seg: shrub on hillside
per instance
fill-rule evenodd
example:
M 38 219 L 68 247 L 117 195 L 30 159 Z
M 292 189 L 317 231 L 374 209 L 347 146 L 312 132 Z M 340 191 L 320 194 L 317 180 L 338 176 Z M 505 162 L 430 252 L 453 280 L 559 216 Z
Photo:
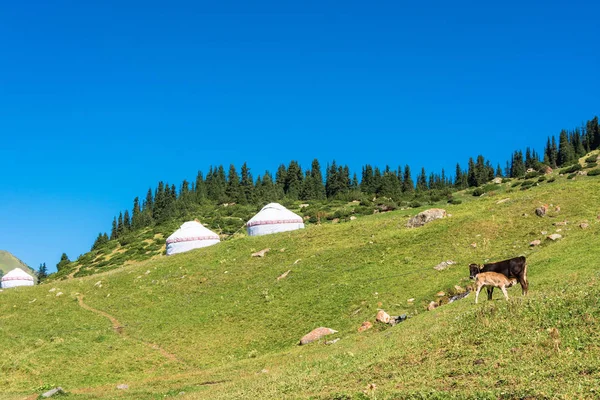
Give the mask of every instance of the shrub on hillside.
M 538 182 L 542 182 L 546 180 L 547 179 L 546 176 L 541 176 L 538 178 Z
M 585 160 L 586 163 L 592 163 L 597 162 L 598 158 L 598 155 L 594 155 L 587 157 Z
M 421 204 L 420 202 L 416 200 L 409 202 L 409 207 L 413 208 L 417 208 L 422 206 L 422 202 Z
M 546 182 L 550 183 L 554 182 L 556 179 L 557 178 L 553 177 L 547 180 L 549 181 Z
M 532 186 L 534 183 L 534 181 L 532 180 L 526 180 L 522 182 L 522 186 L 524 187 L 528 186 Z
M 536 177 L 539 176 L 540 173 L 536 171 L 533 171 L 526 174 L 525 174 L 524 178 L 527 179 L 531 179 Z
M 509 178 L 502 178 L 502 183 L 507 183 L 511 181 L 511 179 Z
M 512 182 L 511 187 L 517 187 L 521 185 L 522 185 L 523 182 L 519 181 L 513 183 Z
M 585 168 L 593 168 L 597 166 L 599 164 L 596 162 L 590 162 L 586 164 Z
M 452 198 L 448 200 L 449 205 L 450 204 L 457 205 L 462 203 L 462 200 L 454 198 Z
M 570 173 L 567 177 L 567 179 L 572 179 L 577 175 L 576 173 L 572 173 L 571 175 Z
M 564 168 L 559 171 L 560 174 L 565 174 L 572 173 L 577 171 L 582 170 L 582 166 L 579 164 L 575 164 L 569 167 L 565 168 Z
M 587 175 L 590 176 L 595 176 L 600 175 L 600 168 L 595 169 L 589 170 Z
M 479 188 L 475 188 L 472 194 L 472 195 L 477 197 L 482 196 L 485 192 L 483 188 L 477 187 Z

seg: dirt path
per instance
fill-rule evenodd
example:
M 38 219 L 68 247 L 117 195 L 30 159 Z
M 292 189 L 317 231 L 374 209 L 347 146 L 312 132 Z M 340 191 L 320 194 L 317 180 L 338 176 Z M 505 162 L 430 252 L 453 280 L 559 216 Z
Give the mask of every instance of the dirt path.
M 75 270 L 68 274 L 66 278 L 69 279 L 69 280 L 74 278 L 75 274 L 79 272 L 81 268 L 81 265 L 78 265 Z
M 127 335 L 125 331 L 125 327 L 113 316 L 103 311 L 95 309 L 84 303 L 83 299 L 84 297 L 81 293 L 77 297 L 79 306 L 86 310 L 90 311 L 94 313 L 102 316 L 106 318 L 111 322 L 113 330 L 118 334 L 124 338 L 131 340 L 136 341 L 152 349 L 160 352 L 162 356 L 166 358 L 171 361 L 177 361 L 182 362 L 174 354 L 170 353 L 156 344 L 144 341 Z

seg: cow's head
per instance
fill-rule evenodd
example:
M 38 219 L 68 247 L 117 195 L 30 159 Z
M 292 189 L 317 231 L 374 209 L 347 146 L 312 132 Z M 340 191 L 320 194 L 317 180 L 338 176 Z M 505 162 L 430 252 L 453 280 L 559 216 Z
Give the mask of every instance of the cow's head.
M 515 278 L 511 278 L 509 281 L 509 285 L 508 283 L 507 287 L 511 287 L 516 284 L 517 284 L 517 279 Z
M 471 264 L 469 265 L 470 275 L 470 279 L 475 279 L 476 275 L 479 274 L 480 270 L 480 266 L 477 264 Z

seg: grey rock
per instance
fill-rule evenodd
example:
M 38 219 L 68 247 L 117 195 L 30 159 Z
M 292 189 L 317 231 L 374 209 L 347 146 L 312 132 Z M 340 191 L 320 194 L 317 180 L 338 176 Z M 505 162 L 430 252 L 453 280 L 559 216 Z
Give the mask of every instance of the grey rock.
M 57 387 L 57 388 L 52 389 L 42 394 L 42 398 L 49 398 L 57 394 L 61 393 L 65 393 L 63 389 L 61 387 Z

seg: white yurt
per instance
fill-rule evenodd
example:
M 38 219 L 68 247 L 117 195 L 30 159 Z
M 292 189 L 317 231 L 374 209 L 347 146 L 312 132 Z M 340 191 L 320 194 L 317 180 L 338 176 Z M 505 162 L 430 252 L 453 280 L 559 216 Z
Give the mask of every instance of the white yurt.
M 277 203 L 270 203 L 263 207 L 260 212 L 253 217 L 246 223 L 247 231 L 250 236 L 257 236 L 300 229 L 304 228 L 303 218 Z
M 34 286 L 34 278 L 26 272 L 19 268 L 15 268 L 2 277 L 1 282 L 2 288 L 11 288 L 21 286 Z
M 171 235 L 166 239 L 166 254 L 171 255 L 188 251 L 193 249 L 205 247 L 219 243 L 220 239 L 218 235 L 205 227 L 200 222 L 196 221 L 189 221 L 184 223 Z

